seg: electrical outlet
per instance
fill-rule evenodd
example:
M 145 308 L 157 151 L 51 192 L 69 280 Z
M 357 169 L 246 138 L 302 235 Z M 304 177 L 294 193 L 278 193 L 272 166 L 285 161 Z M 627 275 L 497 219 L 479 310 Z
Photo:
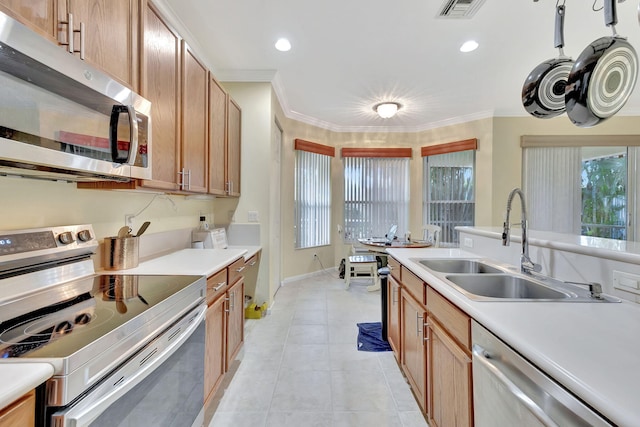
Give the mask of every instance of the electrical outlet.
M 259 218 L 258 211 L 248 211 L 248 222 L 259 222 Z
M 463 246 L 464 244 L 464 246 L 469 248 L 473 248 L 473 239 L 471 238 L 464 238 Z

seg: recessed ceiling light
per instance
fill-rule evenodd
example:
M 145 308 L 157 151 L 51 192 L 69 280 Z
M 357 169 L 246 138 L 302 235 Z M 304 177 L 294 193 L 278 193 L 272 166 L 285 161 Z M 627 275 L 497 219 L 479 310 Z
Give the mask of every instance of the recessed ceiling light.
M 394 116 L 398 111 L 401 107 L 401 104 L 394 102 L 381 102 L 383 103 L 376 104 L 373 108 L 381 118 L 390 118 Z
M 462 44 L 461 48 L 460 46 L 460 51 L 465 53 L 473 51 L 477 49 L 479 45 L 475 40 L 469 40 Z
M 275 44 L 276 49 L 283 52 L 289 51 L 291 48 L 291 44 L 288 39 L 284 38 L 279 38 Z

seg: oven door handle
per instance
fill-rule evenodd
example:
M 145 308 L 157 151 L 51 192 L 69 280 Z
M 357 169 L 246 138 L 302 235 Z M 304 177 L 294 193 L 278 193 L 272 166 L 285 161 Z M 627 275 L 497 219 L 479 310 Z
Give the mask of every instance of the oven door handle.
M 515 397 L 544 425 L 548 427 L 559 427 L 557 423 L 546 414 L 541 407 L 537 404 L 504 373 L 501 369 L 491 362 L 491 356 L 484 348 L 475 343 L 472 348 L 474 363 L 477 362 L 493 374 L 495 378 L 499 380 L 511 394 Z
M 151 374 L 179 349 L 186 340 L 191 336 L 204 320 L 206 315 L 206 304 L 200 304 L 160 336 L 146 346 L 129 361 L 100 383 L 97 388 L 75 404 L 53 414 L 51 418 L 52 427 L 79 427 L 88 426 L 93 421 L 112 404 Z M 163 349 L 158 349 L 158 340 L 167 342 Z

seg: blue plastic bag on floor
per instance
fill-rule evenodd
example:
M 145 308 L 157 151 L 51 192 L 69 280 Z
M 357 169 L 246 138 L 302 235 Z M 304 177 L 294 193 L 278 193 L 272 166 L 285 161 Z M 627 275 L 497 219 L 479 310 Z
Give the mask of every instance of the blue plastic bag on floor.
M 374 322 L 370 323 L 356 323 L 359 330 L 357 343 L 359 351 L 370 351 L 375 352 L 386 351 L 390 351 L 391 348 L 388 342 L 382 338 L 382 326 L 381 322 Z

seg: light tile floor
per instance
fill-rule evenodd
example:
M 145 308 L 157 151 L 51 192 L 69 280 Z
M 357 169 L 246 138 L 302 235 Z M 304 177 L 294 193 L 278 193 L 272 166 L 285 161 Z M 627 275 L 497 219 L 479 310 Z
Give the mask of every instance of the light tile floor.
M 287 284 L 278 290 L 270 315 L 258 320 L 248 320 L 245 329 L 245 342 L 239 367 L 224 392 L 209 427 L 360 427 L 415 427 L 428 426 L 391 352 L 363 352 L 357 350 L 358 323 L 381 321 L 380 292 L 366 292 L 370 280 L 354 279 L 349 289 L 345 291 L 344 281 L 326 272 L 317 276 Z

